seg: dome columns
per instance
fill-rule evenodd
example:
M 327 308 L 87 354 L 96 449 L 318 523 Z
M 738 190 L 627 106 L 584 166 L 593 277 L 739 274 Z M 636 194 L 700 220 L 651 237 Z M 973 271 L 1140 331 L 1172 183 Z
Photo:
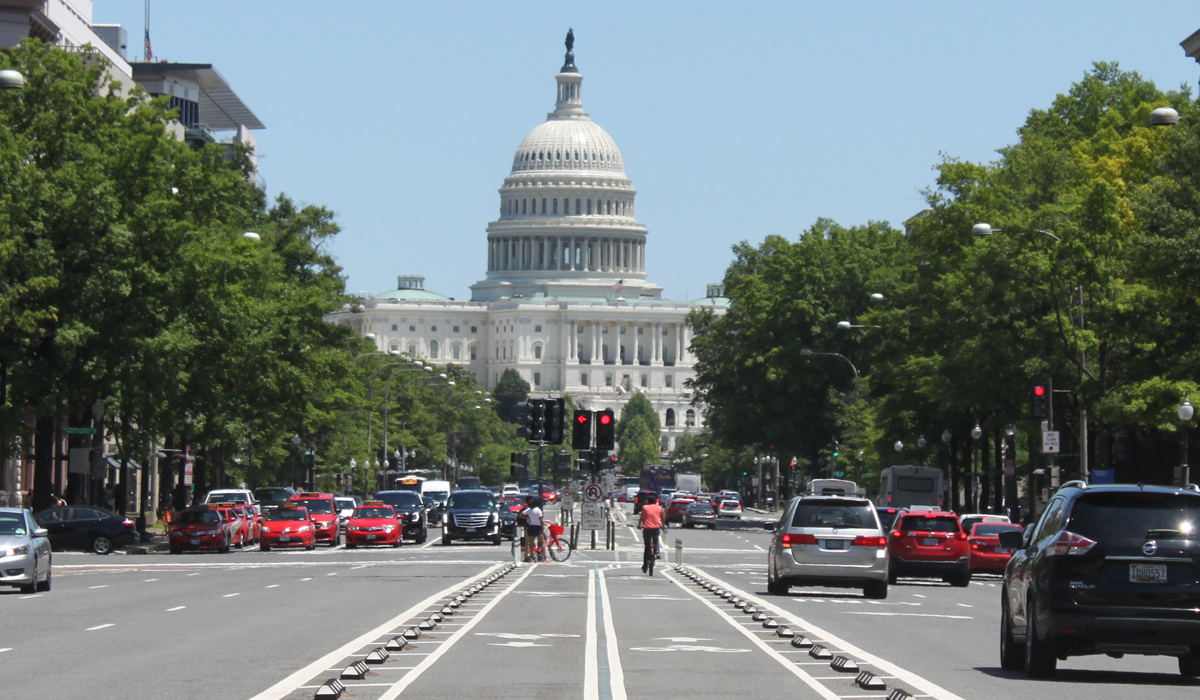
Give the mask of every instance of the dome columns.
M 489 238 L 488 272 L 525 271 L 593 272 L 616 274 L 641 275 L 645 273 L 644 240 L 630 237 L 563 235 L 499 235 Z

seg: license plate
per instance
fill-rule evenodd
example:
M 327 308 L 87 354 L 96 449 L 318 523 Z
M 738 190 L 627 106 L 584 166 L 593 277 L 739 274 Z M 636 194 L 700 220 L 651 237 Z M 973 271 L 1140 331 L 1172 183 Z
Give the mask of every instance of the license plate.
M 995 553 L 1006 554 L 1010 552 L 1007 548 L 998 546 L 994 548 Z
M 200 544 L 200 540 L 198 539 L 191 539 L 191 541 L 190 541 L 192 545 L 198 545 Z
M 825 549 L 830 550 L 845 550 L 845 540 L 826 540 L 825 545 Z
M 1130 582 L 1143 583 L 1167 583 L 1167 566 L 1164 564 L 1130 564 Z
M 940 541 L 936 538 L 922 538 L 922 546 L 938 546 Z
M 466 528 L 466 532 L 470 533 L 474 533 L 477 532 L 477 528 Z
M 288 535 L 282 535 L 278 538 L 280 542 L 286 542 L 290 541 L 290 536 Z
M 372 534 L 368 535 L 366 535 L 366 539 L 369 540 L 374 540 L 376 539 L 376 535 Z

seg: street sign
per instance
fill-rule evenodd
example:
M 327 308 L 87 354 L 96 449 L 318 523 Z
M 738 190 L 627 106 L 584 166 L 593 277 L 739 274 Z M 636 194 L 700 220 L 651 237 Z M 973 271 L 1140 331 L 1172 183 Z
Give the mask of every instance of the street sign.
M 1015 476 L 1015 460 L 1011 459 L 1005 459 L 1003 463 L 1003 472 L 1004 476 L 1010 477 Z
M 568 499 L 572 497 L 573 493 L 572 488 L 568 485 L 564 486 L 562 490 L 564 498 Z
M 585 500 L 581 505 L 581 512 L 580 527 L 584 530 L 603 530 L 605 527 L 603 507 L 602 503 L 595 501 L 589 501 Z
M 843 471 L 835 471 L 833 475 L 837 478 L 841 478 L 845 476 L 845 472 Z
M 193 482 L 195 457 L 189 454 L 185 456 L 184 467 L 185 465 L 184 474 L 184 485 L 191 485 Z
M 1060 452 L 1060 431 L 1045 431 L 1043 434 L 1042 450 L 1044 454 L 1056 454 Z
M 584 501 L 593 503 L 601 501 L 603 496 L 603 490 L 599 484 L 588 484 L 585 488 L 583 493 Z
M 93 433 L 95 429 L 88 427 L 63 427 L 61 430 L 64 435 L 89 435 Z

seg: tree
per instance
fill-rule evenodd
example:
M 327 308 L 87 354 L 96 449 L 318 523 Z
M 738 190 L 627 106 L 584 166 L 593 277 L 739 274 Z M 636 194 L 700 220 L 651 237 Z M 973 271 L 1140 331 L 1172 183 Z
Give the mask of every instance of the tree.
M 618 446 L 618 456 L 623 468 L 630 474 L 639 474 L 642 469 L 660 458 L 660 425 L 657 413 L 648 399 L 642 393 L 634 393 L 623 407 L 615 429 Z
M 515 423 L 517 419 L 516 405 L 528 400 L 530 386 L 514 368 L 507 368 L 501 375 L 492 393 L 493 399 L 497 402 L 496 410 L 502 421 L 510 423 Z

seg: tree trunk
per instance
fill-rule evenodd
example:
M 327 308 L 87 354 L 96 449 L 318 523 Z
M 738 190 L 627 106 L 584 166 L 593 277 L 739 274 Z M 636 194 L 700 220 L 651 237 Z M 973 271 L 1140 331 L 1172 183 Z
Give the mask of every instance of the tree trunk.
M 54 487 L 55 421 L 53 417 L 44 416 L 37 418 L 34 449 L 34 480 L 30 503 L 34 510 L 45 508 L 48 502 L 48 498 Z

